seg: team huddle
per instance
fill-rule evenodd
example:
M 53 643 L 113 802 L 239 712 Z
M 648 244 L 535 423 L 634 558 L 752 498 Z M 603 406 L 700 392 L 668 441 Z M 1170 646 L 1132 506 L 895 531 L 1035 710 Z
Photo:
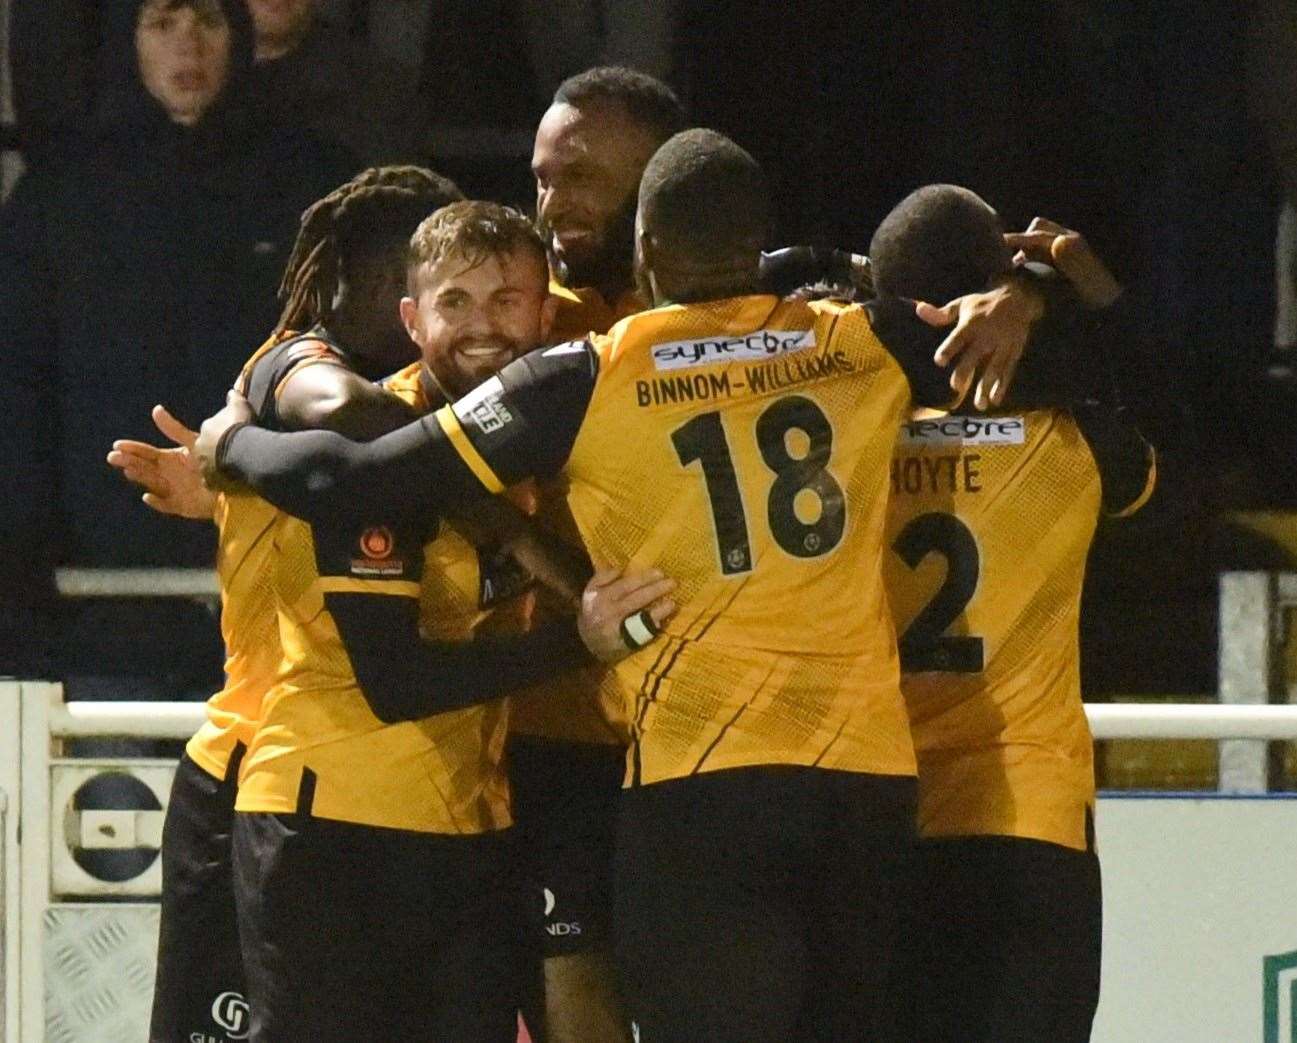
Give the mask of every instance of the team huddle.
M 222 1039 L 216 997 L 246 997 L 250 1040 L 514 1041 L 520 1011 L 534 1041 L 1085 1041 L 1098 999 L 1101 899 L 1093 830 L 1094 776 L 1077 666 L 1078 613 L 1086 556 L 1099 516 L 1134 512 L 1153 491 L 1154 453 L 1117 407 L 1104 357 L 1128 305 L 1080 236 L 1043 220 L 1013 235 L 973 192 L 945 184 L 916 190 L 876 230 L 867 268 L 809 248 L 765 254 L 771 200 L 759 164 L 724 135 L 693 128 L 666 86 L 626 69 L 595 69 L 564 82 L 536 131 L 536 220 L 415 167 L 369 169 L 308 209 L 281 288 L 283 316 L 198 436 L 157 410 L 174 450 L 120 441 L 109 458 L 156 508 L 217 524 L 227 681 L 179 765 L 164 832 L 162 922 L 151 1040 Z

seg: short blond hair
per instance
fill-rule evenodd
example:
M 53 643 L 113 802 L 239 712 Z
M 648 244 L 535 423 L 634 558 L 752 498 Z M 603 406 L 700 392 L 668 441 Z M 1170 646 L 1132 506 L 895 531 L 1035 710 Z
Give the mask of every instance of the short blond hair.
M 468 267 L 476 267 L 491 257 L 520 251 L 532 253 L 543 268 L 547 266 L 547 257 L 543 241 L 531 220 L 516 208 L 488 201 L 466 200 L 448 204 L 435 211 L 420 223 L 411 237 L 408 256 L 409 289 L 414 293 L 416 279 L 420 273 L 452 257 L 464 261 Z

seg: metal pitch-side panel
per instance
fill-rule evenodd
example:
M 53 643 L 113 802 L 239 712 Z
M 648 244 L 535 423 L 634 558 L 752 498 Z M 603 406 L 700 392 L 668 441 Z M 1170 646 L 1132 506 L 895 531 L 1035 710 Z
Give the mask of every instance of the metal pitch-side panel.
M 120 904 L 108 905 L 70 904 L 50 906 L 43 916 L 44 945 L 45 1043 L 136 1043 L 147 1038 L 154 980 L 158 924 L 157 904 Z

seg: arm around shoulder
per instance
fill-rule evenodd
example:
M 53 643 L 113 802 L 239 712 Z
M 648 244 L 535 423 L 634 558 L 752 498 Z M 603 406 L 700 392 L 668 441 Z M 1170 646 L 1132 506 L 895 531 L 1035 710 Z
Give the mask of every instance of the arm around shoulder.
M 1100 475 L 1103 492 L 1103 512 L 1110 517 L 1123 518 L 1132 515 L 1145 506 L 1154 493 L 1157 479 L 1157 451 L 1143 436 L 1126 411 L 1094 402 L 1088 402 L 1074 407 L 1072 411 L 1083 436 L 1090 448 Z
M 398 398 L 351 370 L 339 365 L 309 365 L 293 371 L 282 383 L 278 391 L 277 411 L 284 427 L 295 430 L 331 430 L 355 441 L 369 441 L 416 420 L 420 414 Z

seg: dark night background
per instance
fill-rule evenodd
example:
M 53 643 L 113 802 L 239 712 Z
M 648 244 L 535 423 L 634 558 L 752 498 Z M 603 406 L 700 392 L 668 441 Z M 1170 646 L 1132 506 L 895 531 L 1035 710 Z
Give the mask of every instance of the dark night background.
M 1138 343 L 1121 346 L 1127 400 L 1144 412 L 1159 444 L 1161 489 L 1149 510 L 1130 523 L 1103 528 L 1093 556 L 1085 617 L 1086 687 L 1091 693 L 1203 693 L 1215 691 L 1216 575 L 1224 567 L 1294 567 L 1286 542 L 1246 535 L 1230 511 L 1297 507 L 1297 483 L 1288 421 L 1297 392 L 1287 354 L 1274 348 L 1276 218 L 1284 196 L 1272 118 L 1262 121 L 1247 73 L 1280 84 L 1284 68 L 1297 68 L 1297 34 L 1257 34 L 1256 10 L 1285 11 L 1275 2 L 1067 0 L 981 4 L 919 0 L 855 3 L 680 0 L 671 48 L 672 82 L 698 123 L 725 131 L 755 154 L 771 175 L 777 202 L 776 245 L 813 241 L 864 251 L 877 221 L 910 189 L 932 180 L 962 183 L 981 193 L 1015 227 L 1040 214 L 1083 231 L 1139 302 L 1143 321 Z M 533 192 L 527 162 L 531 135 L 549 97 L 530 70 L 519 8 L 512 0 L 428 0 L 417 104 L 432 125 L 488 128 L 513 144 L 489 155 L 431 147 L 420 159 L 457 178 L 467 192 L 532 206 Z M 332 0 L 331 14 L 361 39 L 376 5 L 395 0 Z M 19 120 L 5 127 L 7 143 L 31 137 Z M 56 0 L 71 9 L 94 10 L 95 2 Z M 58 80 L 78 80 L 75 62 Z M 1297 106 L 1280 94 L 1278 111 Z

